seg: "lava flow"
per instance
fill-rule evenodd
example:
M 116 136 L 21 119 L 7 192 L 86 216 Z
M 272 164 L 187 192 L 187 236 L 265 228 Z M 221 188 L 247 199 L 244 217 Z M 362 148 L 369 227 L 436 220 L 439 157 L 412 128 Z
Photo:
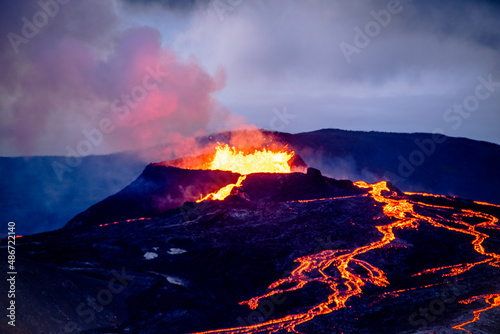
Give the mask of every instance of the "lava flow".
M 227 185 L 216 192 L 211 193 L 195 202 L 200 202 L 206 200 L 222 200 L 229 196 L 234 187 L 239 187 L 245 179 L 247 174 L 258 173 L 291 173 L 291 168 L 289 164 L 290 159 L 294 156 L 294 152 L 289 152 L 282 150 L 276 152 L 264 149 L 260 150 L 256 150 L 252 153 L 247 154 L 232 147 L 218 143 L 213 160 L 206 166 L 199 166 L 200 169 L 230 171 L 241 175 L 236 183 Z
M 490 305 L 488 307 L 478 310 L 473 311 L 473 319 L 464 323 L 457 325 L 452 328 L 466 331 L 471 334 L 473 333 L 468 330 L 463 328 L 464 326 L 474 322 L 479 321 L 481 313 L 496 307 L 500 306 L 500 294 L 492 294 L 488 295 L 475 296 L 459 302 L 465 304 L 469 304 L 475 301 L 482 299 Z
M 374 227 L 383 235 L 379 240 L 354 249 L 332 250 L 326 250 L 316 254 L 301 257 L 295 260 L 299 265 L 290 275 L 271 284 L 268 288 L 268 292 L 239 303 L 248 305 L 253 310 L 257 308 L 262 300 L 271 296 L 298 290 L 313 282 L 323 283 L 329 288 L 330 294 L 325 296 L 325 300 L 299 313 L 289 315 L 257 324 L 248 326 L 202 332 L 196 334 L 217 333 L 225 334 L 248 333 L 274 333 L 281 331 L 300 333 L 296 327 L 318 316 L 327 314 L 346 307 L 346 301 L 355 296 L 360 296 L 363 292 L 363 287 L 369 284 L 384 287 L 390 284 L 385 272 L 369 263 L 355 257 L 364 253 L 387 246 L 395 239 L 394 229 L 413 229 L 418 230 L 419 224 L 427 223 L 436 228 L 443 228 L 451 231 L 473 236 L 472 247 L 484 259 L 471 263 L 464 263 L 445 267 L 428 269 L 412 276 L 416 276 L 445 271 L 441 276 L 457 276 L 480 264 L 487 264 L 498 268 L 500 261 L 500 254 L 485 251 L 483 243 L 489 236 L 485 233 L 477 231 L 476 227 L 487 229 L 498 229 L 498 219 L 490 215 L 470 210 L 463 210 L 456 214 L 456 209 L 413 201 L 394 192 L 389 189 L 387 183 L 383 181 L 375 184 L 368 184 L 364 182 L 356 182 L 355 185 L 361 188 L 370 189 L 368 195 L 378 202 L 383 204 L 383 213 L 391 219 L 391 223 Z M 468 331 L 462 327 L 479 320 L 481 313 L 500 305 L 500 294 L 494 294 L 473 297 L 460 302 L 466 304 L 481 299 L 485 300 L 490 306 L 473 312 L 473 320 L 454 326 L 453 328 Z M 453 219 L 447 220 L 439 215 L 435 218 L 415 212 L 415 207 L 421 209 L 448 210 Z M 466 218 L 476 218 L 485 221 L 476 225 L 465 222 Z M 362 266 L 368 274 L 360 274 L 355 271 L 353 265 Z M 332 276 L 327 273 L 326 269 L 333 266 L 339 275 Z M 292 287 L 284 289 L 285 284 Z M 426 194 L 417 194 L 425 196 L 434 196 Z M 421 286 L 422 290 L 428 286 Z

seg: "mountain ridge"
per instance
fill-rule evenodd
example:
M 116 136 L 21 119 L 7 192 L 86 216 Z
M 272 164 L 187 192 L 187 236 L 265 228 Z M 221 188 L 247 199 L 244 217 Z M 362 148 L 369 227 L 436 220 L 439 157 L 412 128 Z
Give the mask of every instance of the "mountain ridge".
M 338 179 L 361 180 L 375 182 L 384 179 L 390 181 L 403 191 L 421 192 L 457 196 L 500 205 L 500 146 L 493 143 L 450 137 L 443 144 L 438 144 L 435 152 L 429 156 L 425 155 L 425 160 L 421 166 L 415 166 L 415 171 L 407 177 L 399 175 L 400 157 L 407 160 L 412 152 L 419 149 L 413 141 L 431 139 L 433 134 L 397 134 L 381 132 L 365 132 L 330 129 L 294 134 L 264 131 L 264 134 L 286 143 L 311 167 L 321 170 L 323 174 Z M 0 218 L 6 221 L 17 221 L 20 234 L 36 233 L 60 228 L 78 213 L 119 191 L 132 182 L 151 161 L 163 161 L 161 147 L 144 153 L 152 159 L 145 159 L 136 152 L 121 153 L 104 156 L 91 156 L 82 158 L 81 164 L 65 174 L 62 183 L 57 177 L 51 165 L 54 161 L 65 164 L 65 157 L 0 158 L 0 184 L 2 188 Z M 200 144 L 228 140 L 226 133 L 204 137 L 198 140 Z

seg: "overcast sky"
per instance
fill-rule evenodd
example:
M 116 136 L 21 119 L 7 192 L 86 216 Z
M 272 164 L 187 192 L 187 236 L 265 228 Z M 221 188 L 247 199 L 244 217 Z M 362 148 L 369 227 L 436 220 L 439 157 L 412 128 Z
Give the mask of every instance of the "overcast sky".
M 149 146 L 166 141 L 177 140 L 248 125 L 294 133 L 327 128 L 400 132 L 440 132 L 450 136 L 471 138 L 500 144 L 500 5 L 498 1 L 364 0 L 226 0 L 204 1 L 132 0 L 40 0 L 1 2 L 0 21 L 2 75 L 0 79 L 1 113 L 0 154 L 5 156 L 55 154 L 64 155 L 71 151 L 98 154 Z

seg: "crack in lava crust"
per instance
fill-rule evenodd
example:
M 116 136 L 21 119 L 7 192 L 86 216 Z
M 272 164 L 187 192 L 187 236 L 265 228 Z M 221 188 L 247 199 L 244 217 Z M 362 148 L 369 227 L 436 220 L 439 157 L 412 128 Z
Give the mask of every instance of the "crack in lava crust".
M 354 182 L 357 187 L 370 189 L 366 196 L 370 196 L 376 201 L 383 204 L 383 213 L 394 221 L 389 224 L 375 227 L 382 235 L 382 239 L 354 249 L 334 250 L 326 250 L 316 254 L 301 257 L 295 260 L 299 265 L 290 275 L 271 284 L 268 288 L 269 292 L 239 303 L 248 305 L 252 309 L 256 309 L 259 305 L 260 301 L 273 295 L 299 290 L 312 282 L 326 283 L 330 290 L 330 294 L 326 300 L 300 313 L 288 315 L 280 318 L 249 326 L 201 332 L 195 334 L 217 333 L 224 334 L 251 333 L 275 333 L 279 331 L 285 331 L 293 333 L 300 333 L 296 327 L 318 316 L 327 314 L 346 307 L 346 302 L 352 297 L 363 294 L 362 288 L 368 284 L 384 287 L 390 284 L 384 271 L 365 261 L 355 258 L 359 255 L 386 246 L 396 239 L 393 229 L 418 229 L 419 223 L 426 222 L 437 228 L 445 228 L 452 231 L 469 235 L 474 237 L 472 244 L 475 251 L 486 258 L 481 261 L 428 269 L 412 276 L 417 276 L 442 271 L 446 271 L 442 276 L 457 276 L 480 264 L 488 264 L 499 268 L 500 254 L 486 252 L 482 244 L 490 236 L 476 230 L 476 226 L 488 229 L 499 229 L 497 218 L 487 214 L 468 210 L 453 214 L 454 221 L 449 221 L 442 218 L 437 219 L 419 214 L 414 211 L 414 206 L 439 210 L 451 210 L 449 207 L 438 206 L 412 201 L 391 192 L 385 181 L 370 185 L 365 182 Z M 473 320 L 455 326 L 452 328 L 470 332 L 462 327 L 479 320 L 481 313 L 500 305 L 500 294 L 475 296 L 460 303 L 467 304 L 480 299 L 485 300 L 490 306 L 473 312 Z M 474 226 L 462 220 L 468 217 L 474 217 L 487 220 Z M 332 266 L 340 273 L 340 278 L 332 277 L 326 273 L 326 269 Z M 367 275 L 358 274 L 353 268 L 353 264 L 361 266 L 367 271 Z M 290 289 L 279 289 L 284 283 L 295 284 Z M 320 273 L 319 277 L 310 274 L 316 271 Z M 426 196 L 438 196 L 440 195 L 422 194 Z M 448 223 L 453 226 L 444 225 Z

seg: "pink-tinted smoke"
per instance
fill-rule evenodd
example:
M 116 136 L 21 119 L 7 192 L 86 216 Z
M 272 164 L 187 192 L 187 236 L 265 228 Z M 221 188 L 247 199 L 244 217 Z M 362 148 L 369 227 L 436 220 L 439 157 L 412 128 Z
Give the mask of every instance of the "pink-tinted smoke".
M 17 54 L 8 38 L 2 41 L 0 56 L 4 72 L 0 79 L 1 117 L 1 155 L 54 154 L 66 154 L 68 145 L 74 149 L 79 141 L 87 139 L 81 131 L 98 129 L 102 119 L 109 119 L 112 123 L 102 141 L 92 147 L 92 153 L 107 153 L 121 150 L 142 148 L 166 142 L 173 138 L 177 141 L 205 134 L 209 131 L 225 129 L 232 120 L 231 114 L 212 95 L 224 87 L 226 75 L 222 68 L 210 75 L 193 56 L 186 60 L 179 58 L 171 48 L 163 45 L 161 32 L 153 27 L 128 25 L 117 13 L 116 8 L 113 1 L 88 0 L 71 2 L 61 6 L 56 14 L 26 43 L 19 44 Z M 30 20 L 35 13 L 41 9 L 37 2 L 33 1 L 21 7 L 8 7 L 11 19 L 0 29 L 0 33 L 5 37 L 10 31 L 22 36 L 23 16 Z

